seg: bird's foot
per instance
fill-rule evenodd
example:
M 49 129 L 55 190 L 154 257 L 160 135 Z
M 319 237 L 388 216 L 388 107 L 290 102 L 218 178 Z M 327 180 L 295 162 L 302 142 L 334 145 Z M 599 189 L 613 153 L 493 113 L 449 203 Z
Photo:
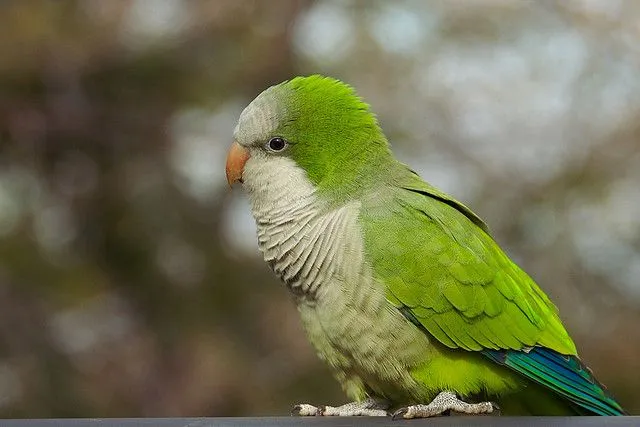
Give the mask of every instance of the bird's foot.
M 336 407 L 323 405 L 317 406 L 305 403 L 295 405 L 292 411 L 292 415 L 305 416 L 386 416 L 390 415 L 387 411 L 390 405 L 385 401 L 370 398 L 360 402 L 352 402 Z
M 436 396 L 430 404 L 423 404 L 413 405 L 399 409 L 393 415 L 393 419 L 401 419 L 424 418 L 442 415 L 447 411 L 451 411 L 463 414 L 474 414 L 472 415 L 483 414 L 498 413 L 499 409 L 497 405 L 491 402 L 483 402 L 471 404 L 460 400 L 454 393 L 447 391 L 443 391 Z

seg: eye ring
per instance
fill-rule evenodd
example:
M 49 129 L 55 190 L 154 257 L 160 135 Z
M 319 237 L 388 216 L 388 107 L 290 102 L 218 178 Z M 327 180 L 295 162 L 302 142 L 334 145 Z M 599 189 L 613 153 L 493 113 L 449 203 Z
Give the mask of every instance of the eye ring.
M 280 137 L 275 137 L 270 139 L 268 143 L 266 145 L 269 151 L 276 152 L 280 152 L 284 150 L 287 146 L 288 145 L 287 141 Z

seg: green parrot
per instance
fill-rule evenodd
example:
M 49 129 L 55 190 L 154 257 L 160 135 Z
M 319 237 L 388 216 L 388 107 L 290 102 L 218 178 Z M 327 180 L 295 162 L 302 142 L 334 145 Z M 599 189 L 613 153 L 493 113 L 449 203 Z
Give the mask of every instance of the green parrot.
M 305 329 L 320 358 L 326 362 L 352 402 L 339 406 L 295 405 L 298 415 L 383 416 L 393 414 L 394 418 L 422 418 L 456 412 L 471 414 L 498 413 L 509 415 L 621 415 L 626 414 L 577 356 L 576 346 L 562 325 L 556 308 L 535 282 L 500 249 L 483 221 L 466 206 L 422 180 L 416 173 L 393 157 L 388 141 L 369 107 L 350 86 L 336 79 L 316 75 L 296 78 L 266 89 L 241 112 L 226 162 L 228 183 L 241 182 L 248 196 L 257 227 L 258 245 L 265 260 L 293 295 Z

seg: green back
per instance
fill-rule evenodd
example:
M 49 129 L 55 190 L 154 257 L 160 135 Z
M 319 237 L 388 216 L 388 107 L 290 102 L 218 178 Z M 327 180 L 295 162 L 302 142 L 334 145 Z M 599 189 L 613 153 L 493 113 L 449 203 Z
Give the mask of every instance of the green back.
M 407 173 L 403 185 L 385 188 L 392 193 L 392 200 L 377 204 L 373 198 L 362 211 L 362 220 L 368 257 L 375 274 L 387 288 L 387 299 L 447 347 L 477 351 L 485 349 L 523 349 L 538 345 L 552 349 L 562 354 L 576 355 L 576 347 L 560 322 L 556 308 L 531 278 L 507 257 L 488 233 L 483 222 L 466 207 L 428 185 L 415 175 Z

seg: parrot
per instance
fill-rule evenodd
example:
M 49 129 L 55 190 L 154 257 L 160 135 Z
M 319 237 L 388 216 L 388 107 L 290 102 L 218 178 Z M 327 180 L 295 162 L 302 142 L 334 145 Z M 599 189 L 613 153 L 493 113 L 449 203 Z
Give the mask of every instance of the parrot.
M 309 340 L 351 401 L 337 406 L 300 403 L 292 411 L 298 416 L 392 416 L 394 420 L 457 414 L 526 415 L 623 415 L 627 413 L 581 360 L 554 304 L 535 282 L 497 244 L 484 221 L 468 207 L 423 180 L 417 173 L 396 159 L 372 109 L 350 85 L 332 77 L 313 75 L 293 78 L 265 89 L 241 112 L 226 159 L 226 177 L 230 186 L 239 182 L 248 199 L 257 230 L 257 245 L 265 261 L 290 292 Z

